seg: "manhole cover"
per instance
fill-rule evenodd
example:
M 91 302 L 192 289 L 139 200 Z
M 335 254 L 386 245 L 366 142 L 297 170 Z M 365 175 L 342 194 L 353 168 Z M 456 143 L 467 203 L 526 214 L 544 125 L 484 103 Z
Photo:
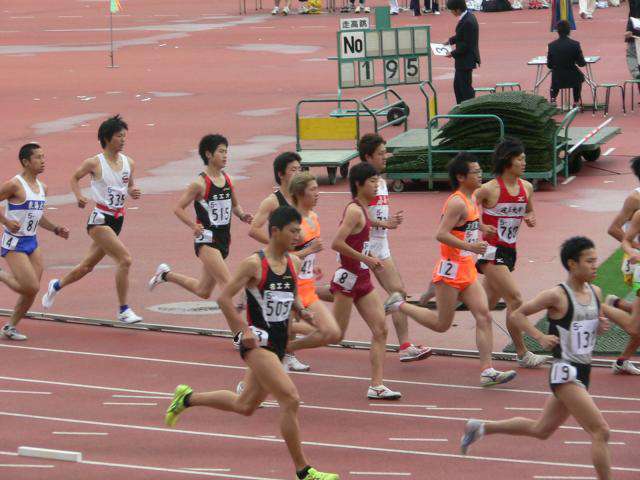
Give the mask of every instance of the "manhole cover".
M 193 301 L 189 302 L 180 302 L 156 305 L 146 308 L 149 310 L 165 314 L 182 315 L 194 315 L 213 314 L 220 313 L 220 310 L 216 302 L 204 301 Z

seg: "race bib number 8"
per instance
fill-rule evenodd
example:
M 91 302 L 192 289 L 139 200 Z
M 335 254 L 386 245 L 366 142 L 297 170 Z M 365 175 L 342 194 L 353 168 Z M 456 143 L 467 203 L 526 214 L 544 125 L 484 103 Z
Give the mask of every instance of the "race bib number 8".
M 4 232 L 2 239 L 2 248 L 8 250 L 14 250 L 17 246 L 19 239 L 19 237 L 14 236 L 8 233 L 9 232 Z
M 576 367 L 565 362 L 555 362 L 552 366 L 550 372 L 550 384 L 558 384 L 569 383 L 575 381 L 577 377 L 577 371 Z
M 441 260 L 440 265 L 438 271 L 438 275 L 447 278 L 451 279 L 455 279 L 457 275 L 458 271 L 459 265 L 458 263 L 445 260 Z
M 355 285 L 357 278 L 355 274 L 344 269 L 340 268 L 335 273 L 333 278 L 333 282 L 338 285 L 342 288 L 347 291 L 351 291 Z
M 519 228 L 521 223 L 521 219 L 517 218 L 499 218 L 498 223 L 498 236 L 500 240 L 506 243 L 510 244 L 514 244 L 516 241 Z
M 294 300 L 294 294 L 291 292 L 265 290 L 264 295 L 264 316 L 266 321 L 270 323 L 285 322 L 289 317 Z
M 600 320 L 589 320 L 578 322 L 573 322 L 571 325 L 571 341 L 572 349 L 575 353 L 580 355 L 589 354 L 592 352 L 596 341 L 596 333 L 599 321 Z
M 301 266 L 300 271 L 298 277 L 305 280 L 312 279 L 314 278 L 315 252 L 314 254 L 310 254 L 305 257 Z

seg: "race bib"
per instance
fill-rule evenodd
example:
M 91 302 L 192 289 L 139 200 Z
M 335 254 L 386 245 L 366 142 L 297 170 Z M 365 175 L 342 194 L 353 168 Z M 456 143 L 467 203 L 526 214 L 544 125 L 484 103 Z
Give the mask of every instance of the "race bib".
M 370 242 L 367 241 L 363 243 L 362 251 L 361 253 L 366 256 L 369 256 L 370 252 Z M 369 268 L 364 262 L 360 262 L 360 268 L 366 270 L 370 269 Z
M 301 279 L 306 280 L 314 278 L 314 273 L 315 259 L 316 255 L 313 253 L 308 255 L 304 258 L 297 278 Z
M 232 207 L 232 201 L 229 197 L 229 199 L 219 200 L 215 200 L 208 202 L 210 223 L 215 226 L 224 226 L 229 224 L 231 219 Z
M 106 198 L 107 206 L 112 209 L 119 209 L 123 207 L 125 203 L 125 200 L 127 195 L 126 191 L 126 187 L 119 188 L 108 186 L 107 189 L 107 193 Z
M 630 263 L 630 259 L 626 254 L 623 258 L 623 261 L 621 265 L 621 272 L 625 275 L 630 275 L 634 274 L 634 265 Z
M 378 221 L 386 221 L 389 216 L 389 205 L 375 205 L 370 207 L 374 218 Z M 382 227 L 373 227 L 374 230 L 386 230 Z
M 464 241 L 470 243 L 477 243 L 479 239 L 479 228 L 473 228 L 465 231 Z M 461 250 L 460 255 L 463 256 L 471 256 L 475 254 L 471 251 L 465 250 Z
M 89 225 L 104 225 L 106 220 L 105 219 L 105 214 L 96 209 L 94 209 L 90 215 L 88 222 Z
M 37 212 L 29 212 L 26 216 L 21 226 L 20 230 L 20 234 L 28 236 L 34 235 L 36 233 L 39 222 L 43 212 L 39 211 Z
M 355 274 L 344 269 L 340 267 L 335 273 L 333 278 L 333 282 L 338 285 L 346 291 L 351 291 L 355 285 L 357 278 Z
M 498 236 L 501 241 L 505 243 L 512 244 L 516 242 L 518 231 L 521 224 L 521 218 L 498 218 Z
M 10 250 L 14 250 L 17 246 L 20 237 L 17 237 L 5 231 L 2 238 L 2 243 L 1 245 L 3 249 Z
M 485 253 L 478 256 L 478 259 L 491 261 L 495 260 L 496 253 L 497 249 L 495 246 L 489 245 L 486 250 Z
M 209 243 L 214 243 L 213 240 L 213 232 L 210 230 L 204 229 L 201 235 L 195 238 L 195 242 L 196 244 Z
M 265 347 L 268 346 L 269 336 L 268 332 L 262 329 L 260 329 L 254 326 L 248 326 L 252 332 L 256 337 L 258 341 L 258 345 L 261 347 Z M 238 342 L 241 343 L 243 337 L 241 332 L 238 338 Z
M 289 319 L 290 313 L 294 300 L 294 296 L 293 292 L 277 291 L 265 290 L 264 295 L 264 314 L 265 320 L 269 323 L 283 322 Z
M 445 260 L 441 260 L 438 270 L 438 275 L 447 278 L 451 279 L 455 279 L 457 276 L 459 265 L 458 263 Z
M 561 361 L 553 362 L 550 372 L 550 384 L 556 384 L 571 383 L 577 379 L 577 371 L 576 367 L 566 362 Z
M 598 318 L 593 320 L 586 320 L 578 322 L 572 322 L 570 327 L 571 337 L 571 344 L 573 352 L 580 355 L 588 354 L 592 353 L 596 340 L 596 334 L 599 322 Z
M 630 274 L 632 271 L 633 275 L 633 282 L 636 283 L 640 282 L 640 264 L 629 264 L 630 268 Z

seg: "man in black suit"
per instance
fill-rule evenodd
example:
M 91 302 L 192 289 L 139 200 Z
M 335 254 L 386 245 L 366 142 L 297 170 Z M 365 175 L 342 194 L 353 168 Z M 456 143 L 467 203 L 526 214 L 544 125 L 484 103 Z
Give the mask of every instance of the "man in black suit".
M 455 59 L 454 90 L 457 104 L 475 97 L 475 92 L 472 86 L 472 73 L 476 66 L 480 65 L 480 55 L 478 46 L 479 32 L 479 28 L 478 23 L 475 17 L 467 8 L 465 0 L 447 0 L 446 5 L 453 15 L 460 18 L 456 26 L 455 35 L 450 38 L 445 44 L 452 45 L 456 47 L 449 55 Z
M 551 102 L 555 103 L 557 95 L 560 89 L 565 88 L 573 88 L 574 107 L 579 105 L 581 100 L 581 91 L 584 80 L 584 75 L 577 66 L 585 67 L 586 63 L 579 42 L 569 38 L 570 28 L 569 22 L 565 20 L 561 20 L 557 25 L 557 31 L 559 38 L 548 45 L 547 62 L 547 66 L 552 72 L 551 86 L 550 93 Z

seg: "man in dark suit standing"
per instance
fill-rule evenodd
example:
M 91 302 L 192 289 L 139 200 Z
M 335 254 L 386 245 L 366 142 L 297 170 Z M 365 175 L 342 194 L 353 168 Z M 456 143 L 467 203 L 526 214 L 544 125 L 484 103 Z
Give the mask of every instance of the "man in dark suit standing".
M 470 99 L 475 97 L 475 92 L 472 85 L 472 73 L 476 66 L 480 65 L 480 55 L 478 46 L 479 34 L 479 26 L 475 17 L 467 8 L 465 0 L 447 0 L 446 5 L 453 15 L 460 18 L 456 26 L 455 34 L 444 44 L 455 45 L 456 48 L 451 52 L 450 56 L 454 58 L 455 62 L 454 90 L 456 98 L 458 104 L 465 100 Z
M 584 75 L 577 66 L 585 67 L 586 63 L 579 42 L 569 38 L 570 28 L 569 22 L 565 20 L 560 20 L 557 25 L 557 31 L 559 38 L 548 45 L 547 64 L 552 73 L 550 96 L 551 102 L 555 104 L 557 95 L 560 89 L 565 88 L 573 88 L 574 107 L 579 105 L 581 101 L 581 91 L 584 80 Z

